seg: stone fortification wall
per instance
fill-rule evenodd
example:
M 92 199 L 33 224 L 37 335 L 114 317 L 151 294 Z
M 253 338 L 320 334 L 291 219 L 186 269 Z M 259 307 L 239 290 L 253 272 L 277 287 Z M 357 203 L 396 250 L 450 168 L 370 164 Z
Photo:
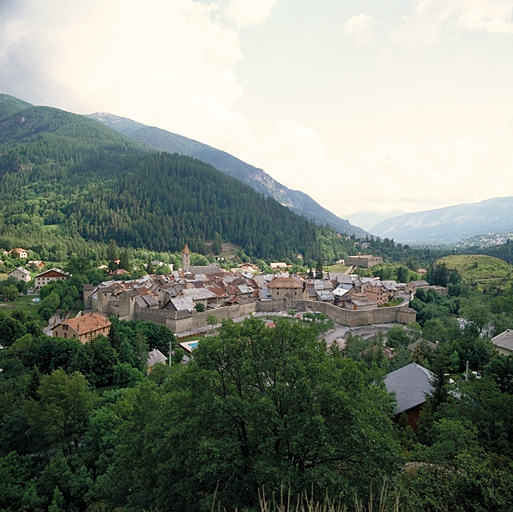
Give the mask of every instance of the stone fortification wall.
M 163 309 L 154 309 L 142 308 L 136 304 L 133 310 L 133 318 L 144 321 L 150 321 L 160 325 L 167 325 L 168 318 L 173 317 L 173 312 Z
M 136 305 L 134 309 L 134 317 L 140 320 L 147 321 L 151 321 L 161 325 L 165 325 L 171 329 L 174 333 L 186 332 L 203 328 L 207 329 L 211 327 L 207 323 L 207 315 L 215 315 L 220 322 L 228 318 L 234 318 L 246 316 L 256 311 L 256 307 L 257 301 L 247 304 L 222 307 L 215 310 L 210 310 L 200 313 L 193 311 L 191 315 L 181 318 L 175 313 L 167 310 L 157 309 L 144 309 Z
M 360 311 L 347 310 L 328 303 L 304 300 L 296 300 L 288 305 L 288 310 L 291 307 L 299 311 L 306 311 L 319 312 L 324 314 L 331 318 L 336 322 L 351 327 L 385 323 L 397 323 L 405 318 L 399 315 L 400 306 L 393 307 L 375 308 L 370 310 Z M 266 312 L 270 313 L 278 311 L 287 311 L 287 304 L 282 301 L 259 301 L 258 312 Z M 407 320 L 414 321 L 414 318 Z
M 202 329 L 207 330 L 211 327 L 207 324 L 207 315 L 214 314 L 220 322 L 228 318 L 235 318 L 247 316 L 255 312 L 260 312 L 272 314 L 281 311 L 286 311 L 293 308 L 299 311 L 309 311 L 323 313 L 338 323 L 351 327 L 388 323 L 408 323 L 415 320 L 415 315 L 400 313 L 401 306 L 378 308 L 362 311 L 354 311 L 341 308 L 328 303 L 305 300 L 295 300 L 290 303 L 280 300 L 276 301 L 270 300 L 252 302 L 247 304 L 222 307 L 215 310 L 199 313 L 194 311 L 191 315 L 182 318 L 174 312 L 160 309 L 145 309 L 135 305 L 133 317 L 144 321 L 151 321 L 168 327 L 175 333 L 180 333 Z

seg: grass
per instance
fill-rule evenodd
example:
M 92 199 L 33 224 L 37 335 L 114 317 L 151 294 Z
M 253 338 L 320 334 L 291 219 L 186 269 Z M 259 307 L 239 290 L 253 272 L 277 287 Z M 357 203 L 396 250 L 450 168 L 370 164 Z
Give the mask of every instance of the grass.
M 259 506 L 255 509 L 261 512 L 347 512 L 351 511 L 358 512 L 399 512 L 400 508 L 399 503 L 399 495 L 393 491 L 391 493 L 385 480 L 378 497 L 373 495 L 372 488 L 366 507 L 356 496 L 353 503 L 343 503 L 341 499 L 331 499 L 327 497 L 322 501 L 318 501 L 308 495 L 308 491 L 295 497 L 288 491 L 282 487 L 279 496 L 275 495 L 269 496 L 264 489 L 259 490 Z M 211 512 L 228 512 L 216 499 L 217 488 L 211 508 Z M 250 512 L 242 508 L 240 512 Z M 238 512 L 237 508 L 234 512 Z
M 482 289 L 486 286 L 500 286 L 505 284 L 513 275 L 513 267 L 501 259 L 485 255 L 452 255 L 440 259 L 438 263 L 445 263 L 448 270 L 457 270 L 465 281 L 469 282 L 473 282 L 477 284 L 478 289 Z
M 345 273 L 350 267 L 347 265 L 336 264 L 327 267 L 326 266 L 324 270 L 328 272 L 332 272 Z
M 42 227 L 42 231 L 47 232 L 53 231 L 57 231 L 61 229 L 61 227 L 65 224 L 53 224 L 49 225 L 43 225 Z
M 0 311 L 4 312 L 7 316 L 11 316 L 16 311 L 20 311 L 24 312 L 27 316 L 32 318 L 39 319 L 38 312 L 38 304 L 33 302 L 32 301 L 35 296 L 20 296 L 14 301 L 5 302 L 0 300 Z

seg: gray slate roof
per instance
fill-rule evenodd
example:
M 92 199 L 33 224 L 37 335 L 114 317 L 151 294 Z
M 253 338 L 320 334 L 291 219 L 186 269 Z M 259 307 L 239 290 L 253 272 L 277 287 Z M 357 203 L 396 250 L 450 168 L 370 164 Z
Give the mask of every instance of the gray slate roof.
M 147 364 L 148 368 L 150 368 L 157 363 L 162 363 L 167 361 L 167 358 L 157 349 L 155 349 L 148 353 L 148 359 Z
M 513 330 L 507 328 L 507 330 L 496 336 L 491 340 L 494 345 L 508 351 L 513 352 Z
M 434 376 L 429 370 L 415 363 L 412 363 L 408 365 L 388 374 L 384 381 L 387 391 L 395 393 L 397 402 L 397 414 L 401 413 L 421 404 L 426 401 L 426 396 L 432 392 L 433 388 L 431 384 L 431 380 Z

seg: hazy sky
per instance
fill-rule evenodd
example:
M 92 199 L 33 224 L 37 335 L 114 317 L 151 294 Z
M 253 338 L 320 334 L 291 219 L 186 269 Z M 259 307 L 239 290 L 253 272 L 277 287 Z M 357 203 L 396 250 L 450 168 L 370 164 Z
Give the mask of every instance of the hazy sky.
M 422 210 L 513 194 L 513 0 L 212 0 L 0 0 L 0 91 L 39 105 L 48 105 L 83 114 L 106 111 L 184 135 L 227 151 L 249 163 L 263 168 L 283 185 L 304 191 L 340 217 L 361 210 Z

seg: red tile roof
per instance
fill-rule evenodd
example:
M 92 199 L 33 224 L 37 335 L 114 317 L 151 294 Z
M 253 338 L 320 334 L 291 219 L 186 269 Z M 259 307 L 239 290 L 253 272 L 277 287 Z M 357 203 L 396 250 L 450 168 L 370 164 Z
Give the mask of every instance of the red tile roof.
M 62 321 L 60 325 L 68 325 L 80 335 L 84 334 L 108 327 L 112 324 L 105 316 L 95 312 L 91 312 L 80 316 Z

